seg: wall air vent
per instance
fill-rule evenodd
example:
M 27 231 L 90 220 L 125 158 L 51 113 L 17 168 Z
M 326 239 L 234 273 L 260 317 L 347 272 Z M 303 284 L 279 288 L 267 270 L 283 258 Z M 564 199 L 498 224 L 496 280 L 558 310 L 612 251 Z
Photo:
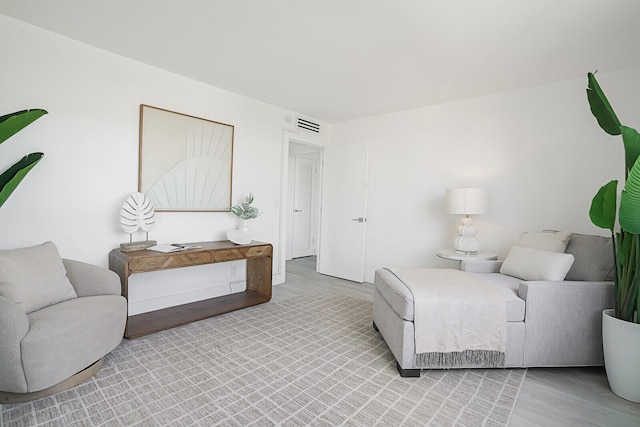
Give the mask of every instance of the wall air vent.
M 320 133 L 320 124 L 298 117 L 297 120 L 297 127 L 301 129 L 302 129 L 316 133 Z

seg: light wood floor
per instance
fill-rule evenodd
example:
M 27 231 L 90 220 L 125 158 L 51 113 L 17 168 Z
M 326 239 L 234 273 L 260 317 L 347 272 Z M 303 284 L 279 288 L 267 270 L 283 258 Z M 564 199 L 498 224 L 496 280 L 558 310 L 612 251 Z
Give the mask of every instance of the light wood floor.
M 640 405 L 630 402 L 618 397 L 610 391 L 605 373 L 603 368 L 536 368 L 528 370 L 509 425 L 513 427 L 590 426 L 625 427 L 640 427 Z M 316 257 L 306 257 L 287 262 L 286 283 L 273 287 L 273 300 L 283 300 L 317 290 L 331 290 L 364 299 L 373 300 L 373 285 L 367 283 L 361 284 L 318 274 L 315 270 Z

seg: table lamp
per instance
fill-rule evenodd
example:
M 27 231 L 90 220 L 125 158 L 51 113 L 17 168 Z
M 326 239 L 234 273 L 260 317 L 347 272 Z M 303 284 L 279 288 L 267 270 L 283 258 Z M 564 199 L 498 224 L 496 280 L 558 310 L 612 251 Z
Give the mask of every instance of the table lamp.
M 465 215 L 457 229 L 458 235 L 454 241 L 454 247 L 457 253 L 472 254 L 477 254 L 479 247 L 479 243 L 476 237 L 476 231 L 470 215 L 484 214 L 488 212 L 488 189 L 482 188 L 455 188 L 447 190 L 448 211 L 450 214 Z

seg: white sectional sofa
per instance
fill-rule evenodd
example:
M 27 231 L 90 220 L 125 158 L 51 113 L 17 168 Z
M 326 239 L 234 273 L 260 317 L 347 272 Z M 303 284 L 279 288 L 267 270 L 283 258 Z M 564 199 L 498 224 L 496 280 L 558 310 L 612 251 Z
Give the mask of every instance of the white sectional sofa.
M 505 269 L 502 261 L 463 261 L 460 269 L 475 276 L 484 282 L 500 290 L 507 298 L 507 326 L 505 360 L 504 367 L 598 366 L 603 364 L 601 325 L 602 311 L 613 306 L 613 258 L 610 238 L 572 233 L 566 247 L 566 253 L 572 255 L 574 260 L 564 280 L 527 280 L 507 274 L 501 274 Z M 413 314 L 414 306 L 413 296 L 405 284 L 389 270 L 381 269 L 376 272 L 373 311 L 374 328 L 380 332 L 397 361 L 397 366 L 401 376 L 414 377 L 420 375 L 420 370 L 434 368 L 418 365 L 415 351 Z M 525 266 L 525 277 L 532 271 L 554 267 L 530 264 Z M 473 368 L 478 366 L 467 365 L 462 368 Z

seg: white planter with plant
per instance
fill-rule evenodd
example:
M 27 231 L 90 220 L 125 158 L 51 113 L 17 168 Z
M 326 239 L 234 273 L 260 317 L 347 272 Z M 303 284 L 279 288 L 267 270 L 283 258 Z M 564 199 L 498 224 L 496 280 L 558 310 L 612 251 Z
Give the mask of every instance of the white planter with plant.
M 251 242 L 251 231 L 248 225 L 248 220 L 257 218 L 261 213 L 258 208 L 251 206 L 254 200 L 253 194 L 249 193 L 248 197 L 245 197 L 241 205 L 235 205 L 231 207 L 231 212 L 237 217 L 242 220 L 237 229 L 227 231 L 227 238 L 231 241 L 237 244 L 247 244 Z
M 611 310 L 605 310 L 603 314 L 603 341 L 605 366 L 610 386 L 613 392 L 625 399 L 640 403 L 640 370 L 637 365 L 640 360 L 640 324 L 638 324 L 638 314 L 640 306 L 640 273 L 638 269 L 640 262 L 640 164 L 638 160 L 640 152 L 640 134 L 634 129 L 621 124 L 595 78 L 594 74 L 588 73 L 587 97 L 593 114 L 604 131 L 611 135 L 622 135 L 625 155 L 625 184 L 621 193 L 619 210 L 617 213 L 617 180 L 613 180 L 601 187 L 591 203 L 590 217 L 594 225 L 609 230 L 612 234 L 615 271 L 615 307 Z M 616 228 L 616 215 L 619 220 Z

